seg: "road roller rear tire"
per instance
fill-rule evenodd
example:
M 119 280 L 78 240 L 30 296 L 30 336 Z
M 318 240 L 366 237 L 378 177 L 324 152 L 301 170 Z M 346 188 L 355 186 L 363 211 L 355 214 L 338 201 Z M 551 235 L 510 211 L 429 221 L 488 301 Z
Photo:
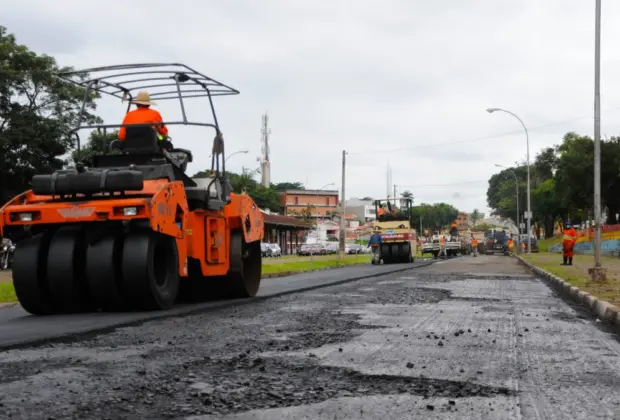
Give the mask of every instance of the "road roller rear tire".
M 260 246 L 260 241 L 246 243 L 244 239 L 242 231 L 232 231 L 230 239 L 230 269 L 227 277 L 230 287 L 230 296 L 236 298 L 247 298 L 256 296 L 260 287 L 262 272 L 262 258 Z
M 121 232 L 101 238 L 87 249 L 86 261 L 86 270 L 89 289 L 94 302 L 95 309 L 101 309 L 105 311 L 114 311 L 126 309 L 126 304 L 123 294 L 123 283 L 122 262 L 124 239 L 123 234 Z
M 122 252 L 122 271 L 124 296 L 131 308 L 139 310 L 158 310 L 169 309 L 174 305 L 179 291 L 178 254 L 175 238 L 153 232 L 131 232 L 125 236 L 124 244 Z
M 50 242 L 47 258 L 47 277 L 51 298 L 56 311 L 60 313 L 72 313 L 88 311 L 94 309 L 86 278 L 86 254 L 87 244 L 84 229 L 80 226 L 63 226 L 56 231 Z
M 46 315 L 55 313 L 54 307 L 51 298 L 46 274 L 47 260 L 47 255 L 49 244 L 52 234 L 46 232 L 20 241 L 16 247 L 13 259 L 12 273 L 14 288 L 19 302 L 24 309 L 31 314 L 36 315 Z

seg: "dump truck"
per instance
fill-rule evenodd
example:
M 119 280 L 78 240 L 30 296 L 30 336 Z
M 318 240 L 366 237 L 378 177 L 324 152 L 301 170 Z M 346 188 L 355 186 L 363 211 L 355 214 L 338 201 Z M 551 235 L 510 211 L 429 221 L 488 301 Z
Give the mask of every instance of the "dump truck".
M 239 94 L 236 90 L 202 74 L 183 64 L 128 64 L 60 73 L 59 77 L 84 91 L 83 111 L 88 99 L 99 93 L 131 102 L 137 89 L 148 89 L 152 100 L 159 101 L 173 100 L 180 104 L 183 120 L 160 123 L 170 127 L 182 125 L 214 129 L 210 176 L 195 180 L 185 174 L 187 163 L 193 160 L 192 151 L 173 147 L 172 138 L 160 139 L 153 124 L 82 125 L 82 112 L 72 135 L 76 138 L 77 150 L 74 167 L 49 174 L 37 174 L 32 178 L 31 189 L 14 197 L 0 209 L 0 236 L 8 237 L 17 243 L 13 263 L 13 280 L 17 298 L 24 309 L 34 315 L 96 311 L 166 310 L 183 297 L 197 302 L 216 296 L 247 298 L 257 295 L 261 280 L 261 242 L 264 230 L 264 219 L 255 202 L 248 195 L 232 193 L 225 169 L 224 139 L 217 120 L 212 97 Z M 86 161 L 81 159 L 79 131 L 86 129 L 106 130 L 126 127 L 126 140 L 112 142 L 105 153 Z M 183 99 L 188 97 L 207 97 L 213 122 L 188 122 Z
M 424 254 L 432 254 L 434 258 L 438 258 L 440 251 L 440 240 L 441 236 L 436 233 L 431 236 L 426 237 L 424 243 L 421 248 L 421 253 L 424 257 Z
M 373 264 L 381 261 L 385 264 L 396 263 L 411 263 L 415 261 L 415 257 L 417 250 L 417 244 L 416 231 L 412 228 L 413 224 L 411 210 L 413 201 L 411 199 L 403 198 L 395 200 L 389 198 L 374 201 L 376 217 L 376 221 L 372 230 L 381 234 L 382 242 L 379 252 L 378 260 L 372 259 Z M 400 208 L 397 207 L 397 201 L 400 201 Z

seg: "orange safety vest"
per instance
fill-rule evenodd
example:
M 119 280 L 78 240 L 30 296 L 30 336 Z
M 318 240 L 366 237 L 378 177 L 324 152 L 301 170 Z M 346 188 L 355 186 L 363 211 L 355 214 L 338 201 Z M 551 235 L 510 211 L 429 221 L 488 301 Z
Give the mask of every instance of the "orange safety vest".
M 571 227 L 571 228 L 565 230 L 563 236 L 563 244 L 566 245 L 572 244 L 573 246 L 576 242 L 577 236 L 576 230 L 575 229 Z
M 134 124 L 157 123 L 162 123 L 163 121 L 161 114 L 157 110 L 144 107 L 140 107 L 127 113 L 123 120 L 122 124 Z M 161 135 L 166 136 L 168 135 L 168 130 L 166 126 L 158 125 L 157 130 Z M 118 136 L 121 141 L 124 141 L 126 137 L 126 128 L 121 126 Z
M 383 208 L 378 208 L 377 212 L 378 216 L 382 215 L 386 213 L 386 210 Z
M 475 248 L 476 247 L 478 246 L 478 243 L 476 239 L 472 239 L 471 242 L 471 246 Z
M 443 238 L 440 238 L 440 246 L 441 248 L 445 248 L 445 237 L 441 237 Z

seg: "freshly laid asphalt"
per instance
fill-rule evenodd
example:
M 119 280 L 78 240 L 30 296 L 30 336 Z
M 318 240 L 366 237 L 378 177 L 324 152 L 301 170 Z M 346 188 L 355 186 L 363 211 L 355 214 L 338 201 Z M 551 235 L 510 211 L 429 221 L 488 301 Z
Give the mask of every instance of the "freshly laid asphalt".
M 10 347 L 111 328 L 118 326 L 154 319 L 185 314 L 234 304 L 250 302 L 252 300 L 231 300 L 215 301 L 198 304 L 184 304 L 167 311 L 123 313 L 92 313 L 69 315 L 46 316 L 42 317 L 32 316 L 19 306 L 0 308 L 0 349 Z M 265 298 L 300 291 L 374 275 L 395 272 L 414 267 L 429 265 L 433 261 L 421 261 L 410 264 L 399 264 L 375 266 L 369 264 L 348 266 L 336 269 L 303 273 L 279 278 L 263 279 L 257 298 Z
M 22 419 L 225 419 L 247 420 L 296 419 L 620 419 L 620 343 L 617 335 L 583 309 L 565 301 L 511 258 L 500 256 L 461 257 L 399 272 L 378 274 L 391 268 L 370 266 L 306 274 L 296 282 L 310 288 L 309 277 L 320 283 L 330 276 L 337 284 L 255 300 L 249 304 L 218 307 L 186 316 L 171 316 L 76 339 L 8 350 L 0 352 L 0 418 Z M 346 272 L 354 271 L 372 276 L 357 281 L 343 281 Z M 264 294 L 284 279 L 265 281 Z

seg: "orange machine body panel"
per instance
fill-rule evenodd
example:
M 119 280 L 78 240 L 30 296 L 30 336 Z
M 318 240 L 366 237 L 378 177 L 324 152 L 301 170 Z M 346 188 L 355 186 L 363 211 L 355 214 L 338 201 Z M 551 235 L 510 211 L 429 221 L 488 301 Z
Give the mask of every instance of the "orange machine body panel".
M 185 278 L 188 274 L 188 257 L 200 261 L 203 276 L 222 276 L 228 273 L 230 266 L 230 232 L 234 229 L 242 229 L 246 242 L 261 240 L 264 234 L 264 220 L 262 214 L 252 199 L 246 195 L 231 194 L 231 202 L 225 206 L 224 211 L 202 210 L 189 211 L 184 186 L 181 181 L 172 182 L 164 179 L 144 181 L 144 190 L 111 197 L 97 194 L 83 200 L 59 201 L 57 197 L 36 195 L 31 190 L 16 196 L 0 209 L 0 236 L 7 226 L 46 225 L 76 223 L 92 223 L 114 221 L 148 220 L 151 230 L 176 238 L 179 260 L 179 275 Z M 125 215 L 123 210 L 128 207 L 136 207 L 135 215 Z M 31 213 L 31 220 L 25 221 L 20 220 L 19 213 Z

